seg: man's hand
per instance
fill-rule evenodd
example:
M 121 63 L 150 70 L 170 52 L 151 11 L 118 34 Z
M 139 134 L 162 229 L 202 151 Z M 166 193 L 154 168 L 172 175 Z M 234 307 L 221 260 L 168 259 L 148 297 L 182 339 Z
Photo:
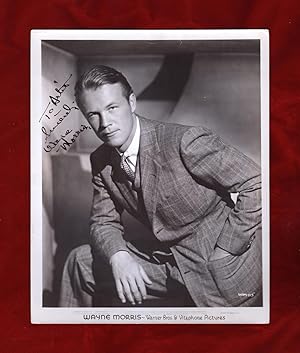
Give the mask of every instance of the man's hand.
M 212 254 L 209 259 L 209 261 L 212 261 L 220 259 L 225 257 L 231 255 L 230 253 L 217 246 Z
M 152 283 L 144 270 L 134 259 L 127 251 L 119 251 L 111 257 L 110 261 L 118 295 L 122 303 L 125 303 L 127 299 L 133 306 L 136 303 L 141 304 L 143 299 L 146 299 L 146 288 L 145 284 L 151 285 Z

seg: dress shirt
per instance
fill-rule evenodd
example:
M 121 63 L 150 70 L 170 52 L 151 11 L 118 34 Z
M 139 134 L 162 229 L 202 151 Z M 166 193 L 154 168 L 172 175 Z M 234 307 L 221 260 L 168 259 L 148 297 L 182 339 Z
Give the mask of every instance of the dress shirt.
M 132 141 L 127 149 L 124 153 L 122 153 L 118 150 L 117 150 L 121 157 L 124 154 L 129 165 L 133 172 L 135 173 L 136 166 L 137 162 L 137 158 L 139 150 L 140 138 L 140 125 L 138 117 L 135 114 L 136 122 L 136 130 L 133 138 Z

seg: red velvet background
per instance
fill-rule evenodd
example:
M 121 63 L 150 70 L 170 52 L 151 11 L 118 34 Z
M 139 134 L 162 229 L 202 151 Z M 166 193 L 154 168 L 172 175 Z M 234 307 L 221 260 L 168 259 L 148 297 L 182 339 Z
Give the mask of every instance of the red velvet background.
M 1 311 L 0 352 L 7 353 L 86 352 L 142 352 L 147 353 L 176 352 L 267 352 L 300 352 L 299 328 L 300 312 L 299 308 L 300 294 L 299 282 L 300 228 L 299 190 L 298 183 L 300 175 L 299 140 L 300 136 L 298 127 L 300 108 L 299 32 L 300 18 L 298 1 L 290 0 L 244 0 L 218 1 L 184 0 L 180 1 L 162 0 L 158 1 L 144 0 L 93 0 L 12 1 L 2 0 L 0 8 L 0 54 L 1 119 L 0 128 L 1 176 L 1 211 L 0 215 L 1 235 L 0 258 L 1 289 L 0 294 Z M 266 325 L 119 325 L 31 325 L 29 313 L 29 226 L 29 125 L 29 73 L 30 32 L 32 28 L 196 28 L 200 29 L 227 28 L 269 28 L 271 40 L 271 292 L 271 325 Z

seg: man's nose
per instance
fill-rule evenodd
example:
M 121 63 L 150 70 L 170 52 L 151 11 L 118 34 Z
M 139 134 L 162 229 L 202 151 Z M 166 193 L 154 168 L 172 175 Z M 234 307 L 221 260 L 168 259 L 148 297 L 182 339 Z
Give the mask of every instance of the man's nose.
M 104 129 L 109 125 L 109 121 L 108 117 L 106 113 L 102 113 L 99 117 L 99 130 L 103 130 Z

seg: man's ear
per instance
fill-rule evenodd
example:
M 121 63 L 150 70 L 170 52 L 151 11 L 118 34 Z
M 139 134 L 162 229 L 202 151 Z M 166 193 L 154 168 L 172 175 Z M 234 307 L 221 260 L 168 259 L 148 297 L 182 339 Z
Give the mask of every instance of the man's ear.
M 129 103 L 131 108 L 131 112 L 134 113 L 136 108 L 136 97 L 134 93 L 130 93 L 132 94 L 129 97 Z

